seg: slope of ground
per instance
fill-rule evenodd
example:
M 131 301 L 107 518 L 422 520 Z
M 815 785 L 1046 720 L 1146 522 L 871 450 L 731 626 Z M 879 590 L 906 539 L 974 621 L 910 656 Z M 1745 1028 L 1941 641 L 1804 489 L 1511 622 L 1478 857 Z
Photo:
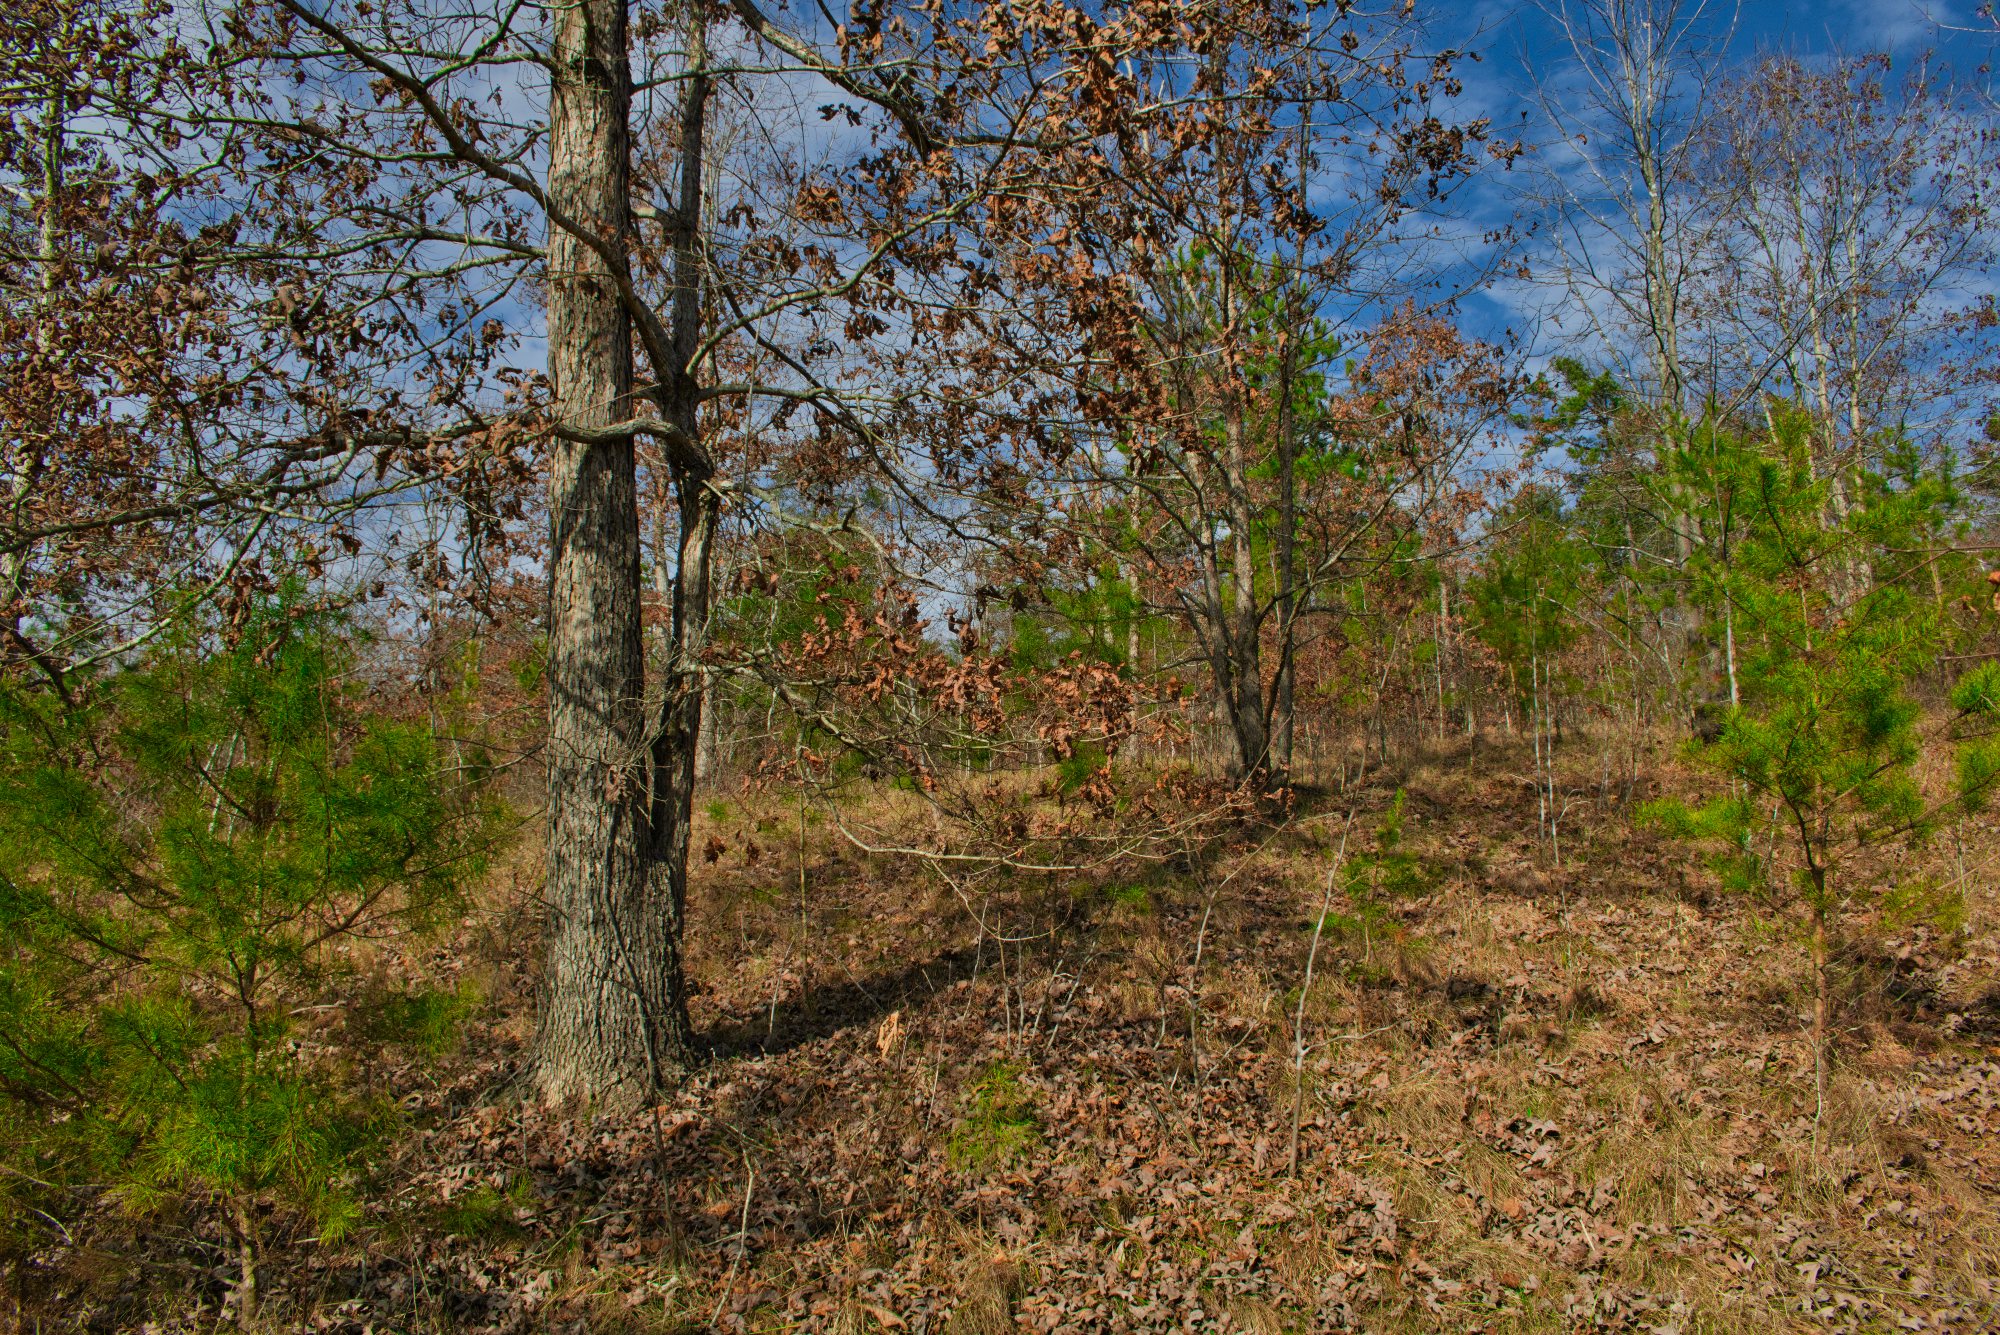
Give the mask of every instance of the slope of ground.
M 717 1052 L 682 1094 L 632 1116 L 561 1122 L 522 1104 L 513 1087 L 530 1037 L 534 917 L 509 895 L 454 948 L 410 967 L 470 979 L 485 998 L 454 1055 L 389 1072 L 406 1111 L 375 1221 L 341 1246 L 275 1241 L 266 1280 L 273 1327 L 332 1331 L 1139 1331 L 1988 1330 L 2000 1325 L 2000 905 L 1980 865 L 2000 840 L 1985 827 L 1927 855 L 1963 883 L 1969 928 L 1865 923 L 1845 964 L 1840 1053 L 1826 1108 L 1813 1101 L 1803 956 L 1783 925 L 1715 894 L 1697 856 L 1640 829 L 1579 756 L 1557 867 L 1542 844 L 1524 757 L 1489 744 L 1425 758 L 1358 791 L 1311 795 L 1294 824 L 1250 829 L 1210 857 L 1111 880 L 1017 875 L 968 901 L 923 867 L 866 857 L 747 798 L 717 798 L 695 840 L 724 846 L 696 887 L 696 1018 Z M 145 1258 L 110 1264 L 104 1239 L 51 1258 L 74 1314 L 148 1313 L 157 1331 L 205 1327 L 226 1299 L 229 1265 L 165 1228 Z M 1420 884 L 1377 903 L 1349 902 L 1311 944 L 1340 830 L 1364 857 L 1398 788 Z

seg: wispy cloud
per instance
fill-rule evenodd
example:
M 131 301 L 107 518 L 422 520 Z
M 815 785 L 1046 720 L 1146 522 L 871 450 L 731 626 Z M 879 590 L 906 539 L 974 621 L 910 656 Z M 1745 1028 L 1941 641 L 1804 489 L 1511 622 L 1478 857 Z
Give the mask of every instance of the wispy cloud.
M 1946 0 L 1837 0 L 1827 8 L 1828 25 L 1837 44 L 1850 50 L 1884 50 L 1895 53 L 1937 45 L 1953 30 L 1968 27 L 1972 19 L 1969 7 Z M 1845 25 L 1842 32 L 1834 25 Z

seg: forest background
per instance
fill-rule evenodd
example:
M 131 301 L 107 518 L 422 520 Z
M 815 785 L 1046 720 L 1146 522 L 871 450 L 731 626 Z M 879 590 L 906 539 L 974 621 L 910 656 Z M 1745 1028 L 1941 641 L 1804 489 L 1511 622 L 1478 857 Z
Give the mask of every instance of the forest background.
M 1999 778 L 1999 150 L 1987 11 L 1564 0 L 1526 9 L 1265 1 L 802 4 L 31 0 L 0 19 L 0 1256 L 20 1329 L 1806 1329 L 1988 1329 L 2000 1311 L 2000 957 L 1988 799 Z

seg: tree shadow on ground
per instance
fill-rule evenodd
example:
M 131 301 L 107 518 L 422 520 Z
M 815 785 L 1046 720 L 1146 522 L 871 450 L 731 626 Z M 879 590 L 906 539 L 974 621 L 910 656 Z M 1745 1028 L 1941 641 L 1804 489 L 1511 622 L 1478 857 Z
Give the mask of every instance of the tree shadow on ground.
M 919 1005 L 941 990 L 973 975 L 979 953 L 971 946 L 958 946 L 907 965 L 861 977 L 849 973 L 845 979 L 825 979 L 797 993 L 779 996 L 771 1010 L 748 1017 L 725 1017 L 712 1024 L 699 1038 L 710 1057 L 718 1059 L 758 1055 L 776 1055 L 830 1036 L 853 1025 L 871 1023 L 892 1011 Z

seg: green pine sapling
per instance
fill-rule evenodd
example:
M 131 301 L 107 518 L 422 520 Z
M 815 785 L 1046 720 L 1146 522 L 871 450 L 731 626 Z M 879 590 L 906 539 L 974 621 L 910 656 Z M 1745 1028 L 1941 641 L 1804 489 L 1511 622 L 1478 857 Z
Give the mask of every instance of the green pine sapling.
M 1387 901 L 1422 894 L 1431 884 L 1429 869 L 1404 843 L 1405 792 L 1399 788 L 1375 829 L 1375 851 L 1350 856 L 1348 851 L 1354 816 L 1350 814 L 1335 848 L 1318 914 L 1308 924 L 1313 928 L 1293 1019 L 1294 1096 L 1287 1174 L 1296 1175 L 1304 1095 L 1305 1017 L 1321 941 L 1329 929 L 1362 938 L 1364 968 L 1372 962 L 1373 940 L 1386 929 L 1401 937 L 1401 929 L 1388 912 Z M 1336 889 L 1343 891 L 1351 908 L 1349 913 L 1332 912 Z
M 1470 586 L 1476 631 L 1511 678 L 1523 721 L 1531 734 L 1538 802 L 1538 840 L 1546 839 L 1553 863 L 1561 865 L 1560 827 L 1563 810 L 1558 800 L 1555 764 L 1558 668 L 1563 653 L 1584 630 L 1570 611 L 1584 577 L 1588 548 L 1577 539 L 1573 521 L 1559 493 L 1541 484 L 1522 488 L 1497 517 L 1497 526 L 1507 530 L 1509 541 L 1489 555 L 1484 574 Z
M 1350 852 L 1343 838 L 1337 877 L 1328 881 L 1326 898 L 1318 918 L 1305 923 L 1319 935 L 1329 933 L 1351 942 L 1359 941 L 1362 957 L 1358 967 L 1371 970 L 1376 942 L 1399 943 L 1405 934 L 1392 912 L 1395 903 L 1421 895 L 1432 886 L 1431 874 L 1423 860 L 1405 845 L 1404 825 L 1406 796 L 1399 788 L 1373 830 L 1374 850 Z M 1336 889 L 1346 901 L 1346 910 L 1334 911 Z
M 6 1152 L 23 1160 L 18 1183 L 107 1183 L 122 1206 L 140 1212 L 180 1199 L 213 1202 L 241 1267 L 233 1304 L 239 1326 L 257 1323 L 259 1212 L 277 1206 L 309 1215 L 323 1237 L 336 1236 L 357 1214 L 351 1184 L 382 1107 L 346 1078 L 361 1031 L 303 1027 L 302 1008 L 340 996 L 346 942 L 434 925 L 483 869 L 499 825 L 482 773 L 444 755 L 427 725 L 369 715 L 337 625 L 281 605 L 262 608 L 226 651 L 183 642 L 95 684 L 82 708 L 19 692 L 0 693 L 0 1097 L 12 1105 Z
M 1392 903 L 1420 895 L 1429 888 L 1430 880 L 1424 862 L 1404 845 L 1405 791 L 1398 789 L 1375 829 L 1375 851 L 1351 855 L 1343 861 L 1343 884 L 1351 909 L 1341 925 L 1363 938 L 1364 964 L 1371 963 L 1374 939 L 1385 936 L 1400 937 L 1402 931 L 1389 910 Z
M 1934 470 L 1906 469 L 1899 475 L 1862 473 L 1841 498 L 1815 466 L 1802 432 L 1779 430 L 1769 440 L 1709 453 L 1708 467 L 1726 463 L 1738 473 L 1721 489 L 1737 508 L 1732 559 L 1706 571 L 1705 588 L 1728 604 L 1740 694 L 1712 739 L 1693 743 L 1690 757 L 1720 782 L 1712 797 L 1694 804 L 1672 798 L 1649 804 L 1644 815 L 1673 834 L 1707 843 L 1725 887 L 1765 898 L 1774 910 L 1794 915 L 1809 952 L 1813 990 L 1812 1033 L 1816 1119 L 1826 1106 L 1835 960 L 1844 911 L 1868 892 L 1853 863 L 1875 849 L 1919 844 L 1956 814 L 1979 804 L 2000 768 L 2000 751 L 1990 739 L 1963 742 L 1958 791 L 1947 801 L 1925 794 L 1916 772 L 1928 720 L 1913 690 L 1935 667 L 1943 607 L 1929 592 L 1920 543 L 1902 541 L 1907 524 L 1950 503 L 1948 479 Z M 1953 697 L 1960 717 L 2000 718 L 2000 673 L 1990 664 L 1969 674 Z

